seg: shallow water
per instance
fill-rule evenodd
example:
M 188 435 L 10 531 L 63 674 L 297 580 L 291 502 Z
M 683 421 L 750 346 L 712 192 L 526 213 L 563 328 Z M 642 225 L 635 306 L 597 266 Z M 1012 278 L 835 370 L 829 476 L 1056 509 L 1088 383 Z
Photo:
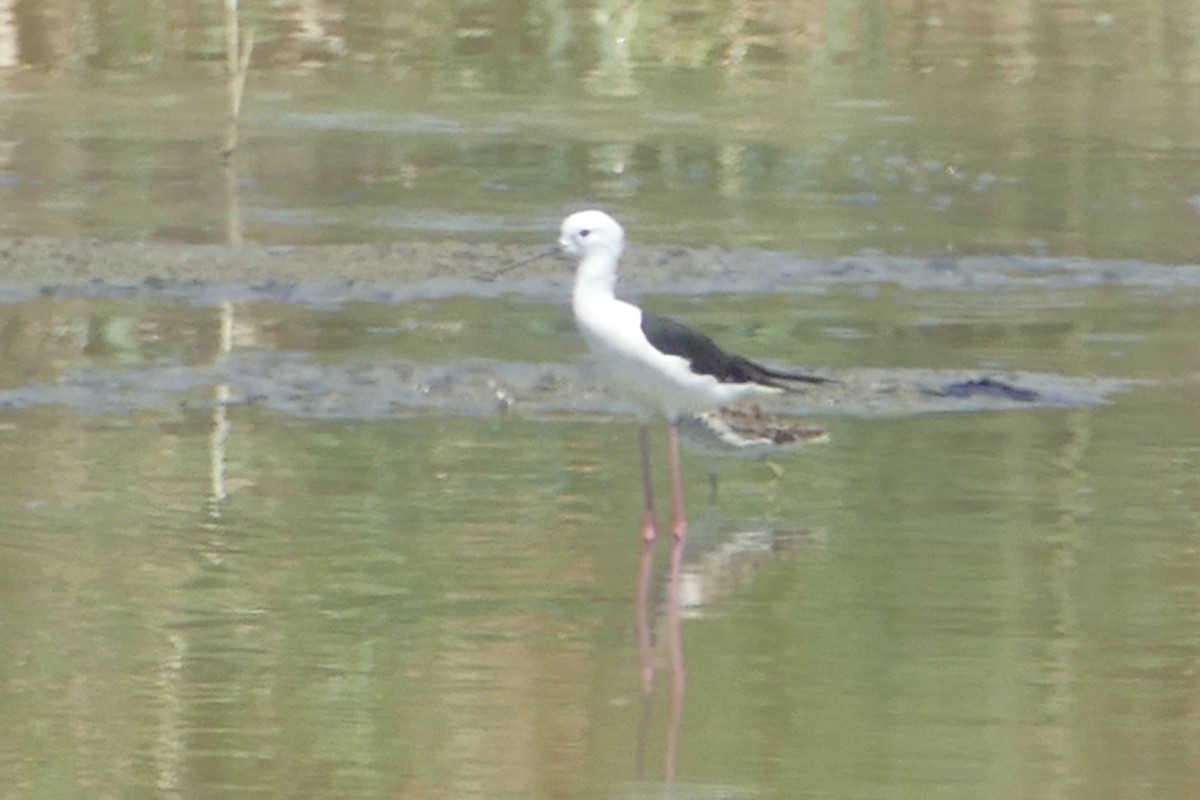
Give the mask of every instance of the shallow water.
M 1196 11 L 1185 3 L 1128 2 L 1113 10 L 1073 3 L 395 4 L 376 2 L 243 4 L 257 41 L 235 160 L 225 168 L 217 155 L 226 135 L 218 4 L 118 2 L 74 8 L 52 1 L 0 10 L 0 236 L 0 425 L 0 643 L 0 796 L 361 797 L 1194 798 L 1200 791 L 1200 590 L 1200 360 L 1196 245 Z M 838 388 L 787 399 L 776 409 L 828 425 L 832 440 L 770 463 L 722 462 L 714 499 L 703 459 L 684 456 L 692 525 L 678 606 L 667 589 L 668 541 L 659 544 L 648 602 L 637 604 L 641 499 L 633 421 L 593 376 L 563 302 L 567 278 L 546 264 L 489 285 L 475 276 L 548 239 L 563 208 L 605 203 L 630 225 L 627 291 L 751 356 L 839 377 Z M 938 397 L 929 390 L 985 376 L 1038 393 L 1036 401 Z
M 980 0 L 947 4 L 865 3 L 654 4 L 600 2 L 397 7 L 379 0 L 246 6 L 243 25 L 254 30 L 255 51 L 242 109 L 239 156 L 223 170 L 227 99 L 219 6 L 187 3 L 172 11 L 132 0 L 79 16 L 55 2 L 28 4 L 0 24 L 18 47 L 1 51 L 0 127 L 5 133 L 0 175 L 0 232 L 209 242 L 354 242 L 447 236 L 528 241 L 576 203 L 604 203 L 620 211 L 644 242 L 757 246 L 834 256 L 869 248 L 895 254 L 1028 253 L 1192 262 L 1197 246 L 1197 35 L 1200 13 L 1189 4 L 1131 0 L 1115 10 L 1050 0 L 1002 6 Z
M 639 513 L 632 425 L 438 417 L 376 422 L 307 421 L 254 409 L 231 409 L 220 437 L 209 413 L 164 411 L 111 419 L 42 410 L 7 415 L 3 436 L 6 588 L 6 784 L 28 797 L 92 786 L 206 796 L 286 793 L 293 796 L 612 796 L 659 784 L 669 773 L 686 794 L 838 796 L 1017 795 L 1189 797 L 1195 789 L 1196 474 L 1200 434 L 1186 419 L 1196 394 L 1154 391 L 1100 410 L 839 421 L 832 444 L 789 460 L 778 480 L 763 464 L 726 468 L 716 508 L 693 490 L 694 543 L 703 552 L 752 530 L 774 542 L 769 552 L 729 571 L 681 623 L 686 680 L 677 735 L 671 733 L 671 660 L 661 602 L 653 604 L 658 680 L 645 724 L 633 599 Z M 689 461 L 693 488 L 704 475 Z
M 634 424 L 576 363 L 582 354 L 561 306 L 479 300 L 324 311 L 286 306 L 249 307 L 228 372 L 210 372 L 219 309 L 104 299 L 8 306 L 6 386 L 33 388 L 0 428 L 0 501 L 10 512 L 3 545 L 8 729 L 2 779 L 25 796 L 70 793 L 82 786 L 194 796 L 643 796 L 672 783 L 684 796 L 1065 796 L 1190 797 L 1195 791 L 1196 574 L 1198 523 L 1194 299 L 1088 289 L 1060 295 L 1052 316 L 1019 290 L 975 302 L 964 294 L 893 292 L 877 297 L 869 318 L 846 309 L 851 290 L 806 297 L 800 322 L 786 297 L 759 304 L 756 327 L 739 327 L 755 297 L 694 302 L 647 298 L 715 329 L 743 351 L 789 353 L 819 330 L 813 362 L 840 362 L 849 388 L 884 380 L 866 367 L 887 362 L 927 378 L 948 365 L 987 376 L 1023 364 L 1049 375 L 1125 377 L 1086 401 L 954 414 L 914 414 L 920 407 L 826 408 L 832 441 L 769 464 L 723 463 L 716 504 L 708 503 L 704 462 L 686 457 L 692 525 L 682 614 L 670 613 L 662 545 L 647 613 L 652 649 L 638 646 L 639 501 Z M 501 330 L 571 375 L 560 412 L 549 413 L 518 392 L 510 408 L 458 405 L 475 397 L 454 380 L 407 411 L 394 405 L 423 357 L 469 372 L 467 353 L 486 353 Z M 255 358 L 288 390 L 247 403 L 241 396 Z M 354 377 L 360 364 L 392 377 L 376 407 Z M 180 365 L 196 368 L 187 381 L 161 376 Z

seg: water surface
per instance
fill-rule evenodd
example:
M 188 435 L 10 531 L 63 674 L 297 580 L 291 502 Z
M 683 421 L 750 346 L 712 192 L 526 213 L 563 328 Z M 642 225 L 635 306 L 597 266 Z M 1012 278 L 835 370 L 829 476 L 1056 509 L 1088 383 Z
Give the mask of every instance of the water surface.
M 915 797 L 929 792 L 991 797 L 1067 791 L 1070 796 L 1188 797 L 1194 787 L 1195 568 L 1197 431 L 1165 422 L 1196 401 L 1194 393 L 1158 393 L 1101 411 L 842 421 L 825 450 L 791 460 L 778 480 L 761 464 L 725 470 L 720 505 L 703 511 L 702 492 L 693 492 L 697 551 L 752 529 L 778 539 L 776 552 L 682 623 L 687 682 L 677 743 L 668 764 L 670 661 L 658 650 L 659 682 L 643 743 L 640 663 L 632 604 L 640 516 L 632 428 L 628 423 L 581 424 L 445 418 L 367 423 L 308 422 L 252 410 L 231 410 L 217 496 L 211 418 L 197 412 L 162 412 L 115 420 L 37 410 L 9 416 L 5 432 L 6 690 L 10 712 L 5 781 L 32 796 L 92 785 L 215 796 L 282 791 L 295 796 L 490 796 L 509 794 L 608 796 L 671 774 L 683 787 L 722 785 L 735 794 Z M 662 605 L 651 611 L 663 648 Z M 704 485 L 696 464 L 688 463 L 693 487 Z
M 243 23 L 256 42 L 244 100 L 239 157 L 225 170 L 217 156 L 227 136 L 220 8 L 188 3 L 172 12 L 129 0 L 78 19 L 57 3 L 27 4 L 0 25 L 18 46 L 0 54 L 0 126 L 5 140 L 0 231 L 189 241 L 352 242 L 434 237 L 528 238 L 577 203 L 606 203 L 635 225 L 641 240 L 673 244 L 759 245 L 831 256 L 872 248 L 893 254 L 1032 253 L 1132 258 L 1171 263 L 1194 261 L 1197 204 L 1197 11 L 1187 3 L 1127 2 L 1117 10 L 1046 0 L 999 8 L 989 2 L 961 2 L 945 8 L 887 2 L 722 4 L 601 2 L 398 7 L 374 0 L 244 7 Z
M 782 3 L 242 3 L 255 43 L 235 158 L 222 162 L 227 106 L 219 4 L 0 2 L 0 312 L 0 643 L 0 783 L 15 797 L 501 797 L 1194 798 L 1200 789 L 1198 489 L 1197 228 L 1197 11 L 1188 3 Z M 779 409 L 828 425 L 832 441 L 770 464 L 723 463 L 714 503 L 704 460 L 685 456 L 691 523 L 682 608 L 669 602 L 666 541 L 659 548 L 646 604 L 636 603 L 641 505 L 634 422 L 594 378 L 563 302 L 566 280 L 549 267 L 486 285 L 475 275 L 550 239 L 561 212 L 587 202 L 612 208 L 631 230 L 627 289 L 652 308 L 701 326 L 732 348 L 777 364 L 809 366 L 844 380 L 832 402 L 800 396 Z M 974 376 L 1035 387 L 1039 402 L 971 403 L 922 393 L 942 380 Z
M 633 423 L 615 399 L 585 412 L 531 415 L 521 402 L 453 415 L 453 384 L 418 408 L 348 413 L 355 388 L 338 369 L 366 361 L 404 388 L 414 360 L 467 358 L 503 331 L 568 366 L 582 355 L 561 307 L 481 301 L 323 311 L 282 306 L 251 309 L 232 353 L 219 355 L 218 309 L 99 299 L 9 307 L 7 386 L 38 388 L 25 405 L 5 411 L 0 446 L 7 525 L 3 681 L 12 724 L 3 742 L 5 783 L 35 797 L 90 786 L 196 796 L 606 796 L 657 792 L 667 782 L 690 794 L 904 797 L 1050 794 L 1188 798 L 1194 788 L 1195 552 L 1200 431 L 1194 424 L 1193 305 L 1128 291 L 1061 294 L 1052 319 L 1021 292 L 977 302 L 963 294 L 894 292 L 875 300 L 870 318 L 843 307 L 855 291 L 808 298 L 799 322 L 786 299 L 758 304 L 758 326 L 742 327 L 755 297 L 710 304 L 650 300 L 707 325 L 742 350 L 784 354 L 827 327 L 811 351 L 817 364 L 840 360 L 844 377 L 880 363 L 1003 374 L 1019 365 L 1067 376 L 1100 373 L 1128 379 L 1095 402 L 916 416 L 900 405 L 861 417 L 828 408 L 832 442 L 768 464 L 724 463 L 717 503 L 708 504 L 704 462 L 686 458 L 692 521 L 687 607 L 672 617 L 661 551 L 646 612 L 652 649 L 639 647 L 635 586 L 639 565 L 640 497 Z M 204 366 L 227 359 L 293 360 L 300 354 L 327 369 L 287 375 L 301 398 L 244 402 L 236 378 Z M 183 395 L 159 374 L 189 365 L 196 370 Z M 86 389 L 78 402 L 53 401 L 54 386 Z M 601 398 L 583 370 L 568 391 Z M 437 354 L 448 329 L 415 322 L 450 319 L 453 348 Z

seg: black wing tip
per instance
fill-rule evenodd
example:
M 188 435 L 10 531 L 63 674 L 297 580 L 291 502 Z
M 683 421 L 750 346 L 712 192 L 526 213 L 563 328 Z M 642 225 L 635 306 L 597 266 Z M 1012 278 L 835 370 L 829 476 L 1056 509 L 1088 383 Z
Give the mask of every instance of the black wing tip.
M 802 383 L 818 385 L 823 384 L 841 384 L 839 380 L 809 373 L 791 372 L 775 370 L 759 365 L 755 365 L 764 375 L 776 381 L 782 381 L 796 383 Z

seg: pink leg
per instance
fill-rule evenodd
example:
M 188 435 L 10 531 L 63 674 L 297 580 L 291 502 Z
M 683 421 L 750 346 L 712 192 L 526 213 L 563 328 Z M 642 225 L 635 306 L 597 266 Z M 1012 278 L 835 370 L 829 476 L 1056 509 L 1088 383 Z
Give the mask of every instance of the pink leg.
M 645 423 L 640 423 L 638 433 L 645 506 L 644 505 L 643 541 L 650 544 L 656 540 L 657 532 L 657 524 L 654 506 L 653 489 L 651 474 L 650 457 L 649 426 Z
M 678 427 L 677 421 L 673 420 L 668 425 L 669 470 L 672 493 L 674 517 L 674 535 L 677 541 L 684 541 L 688 529 L 684 499 Z

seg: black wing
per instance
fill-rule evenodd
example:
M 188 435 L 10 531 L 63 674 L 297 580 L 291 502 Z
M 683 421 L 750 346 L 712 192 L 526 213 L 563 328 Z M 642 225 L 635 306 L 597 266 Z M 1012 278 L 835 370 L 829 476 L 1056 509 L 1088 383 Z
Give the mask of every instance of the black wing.
M 830 380 L 816 376 L 774 370 L 737 355 L 726 352 L 707 336 L 671 319 L 642 312 L 641 328 L 648 341 L 659 351 L 684 358 L 688 361 L 693 371 L 711 376 L 724 383 L 754 383 L 782 389 L 788 388 L 779 381 L 789 381 L 811 383 L 824 383 Z

